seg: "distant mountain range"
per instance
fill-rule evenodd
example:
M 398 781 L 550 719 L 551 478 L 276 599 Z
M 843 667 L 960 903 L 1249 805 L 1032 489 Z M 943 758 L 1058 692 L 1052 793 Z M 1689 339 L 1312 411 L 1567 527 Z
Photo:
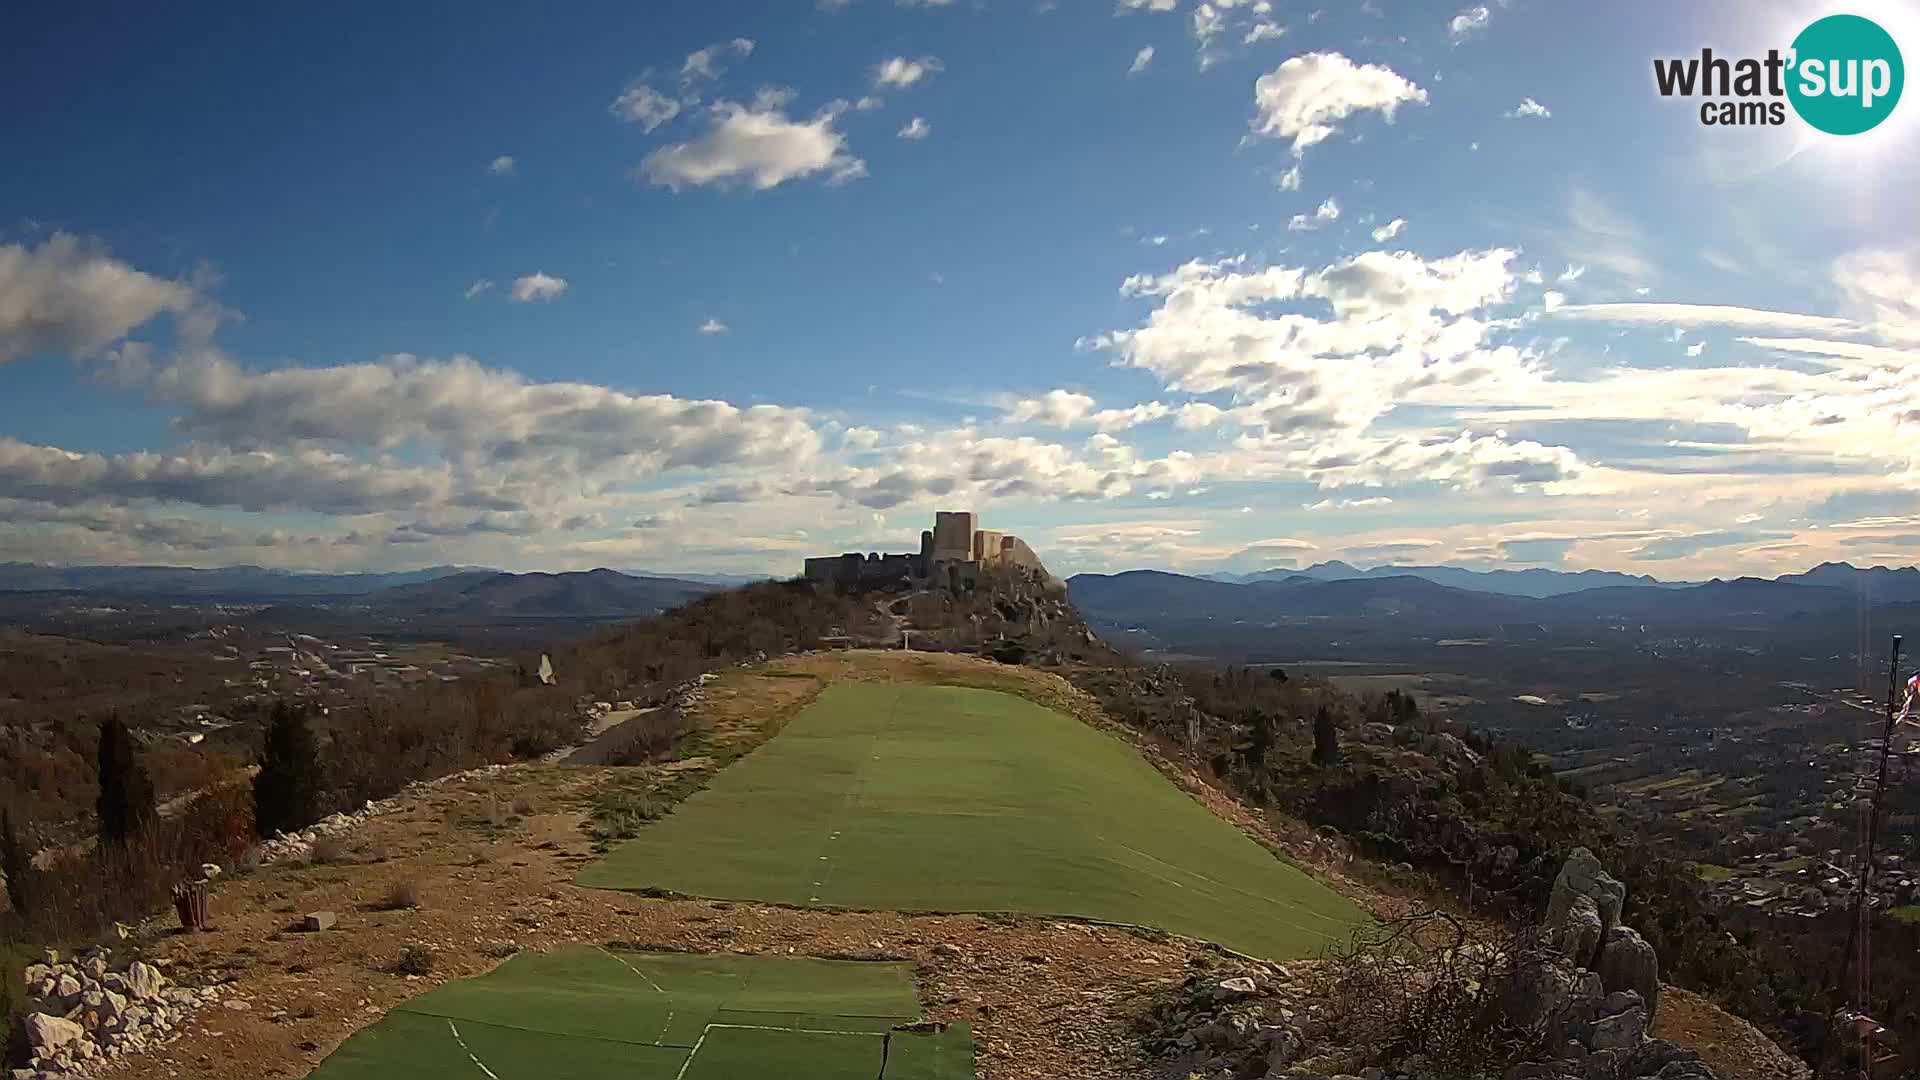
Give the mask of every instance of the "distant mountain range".
M 668 578 L 632 576 L 605 568 L 585 572 L 512 574 L 496 571 L 471 571 L 386 589 L 364 596 L 359 602 L 384 614 L 471 618 L 610 618 L 647 615 L 688 602 L 719 587 L 707 583 Z
M 354 596 L 472 571 L 476 568 L 443 566 L 405 572 L 336 574 L 297 572 L 248 566 L 202 569 L 153 566 L 52 566 L 17 562 L 0 564 L 0 591 L 44 591 L 110 593 L 131 596 L 253 600 Z
M 1690 582 L 1667 582 L 1648 576 L 1598 570 L 1570 572 L 1541 569 L 1479 571 L 1442 565 L 1422 566 L 1383 566 L 1362 570 L 1340 560 L 1319 563 L 1301 570 L 1277 569 L 1242 575 L 1214 574 L 1212 579 L 1241 584 L 1286 581 L 1297 577 L 1323 581 L 1411 576 L 1459 588 L 1541 598 L 1602 586 L 1616 585 L 1664 588 L 1686 587 Z
M 1843 622 L 1864 611 L 1899 604 L 1920 604 L 1920 569 L 1856 568 L 1844 563 L 1827 563 L 1801 574 L 1680 584 L 1605 572 L 1503 571 L 1480 572 L 1448 567 L 1401 567 L 1362 572 L 1334 562 L 1299 572 L 1268 572 L 1232 582 L 1153 571 L 1077 575 L 1067 582 L 1074 602 L 1090 620 L 1109 626 L 1165 626 L 1199 621 L 1265 623 L 1306 620 L 1393 620 L 1403 632 L 1453 635 L 1580 630 L 1607 623 L 1655 626 L 1676 632 L 1713 627 L 1766 629 Z
M 441 566 L 406 572 L 334 574 L 293 572 L 249 566 L 202 569 L 143 566 L 117 567 L 54 567 L 22 563 L 0 564 L 0 592 L 57 592 L 158 600 L 368 607 L 396 615 L 559 617 L 600 618 L 654 613 L 731 583 L 629 574 L 606 569 L 582 572 L 514 574 L 488 568 Z
M 1536 568 L 1521 570 L 1477 570 L 1448 566 L 1383 566 L 1362 570 L 1336 559 L 1298 570 L 1280 568 L 1248 574 L 1209 574 L 1207 579 L 1238 584 L 1286 582 L 1301 578 L 1322 581 L 1410 576 L 1457 588 L 1517 596 L 1544 598 L 1608 586 L 1685 589 L 1706 583 L 1662 580 L 1654 577 L 1591 569 L 1573 572 Z M 1865 594 L 1874 603 L 1920 601 L 1920 568 L 1856 567 L 1849 564 L 1829 562 L 1799 574 L 1784 575 L 1771 580 L 1785 583 L 1829 586 Z

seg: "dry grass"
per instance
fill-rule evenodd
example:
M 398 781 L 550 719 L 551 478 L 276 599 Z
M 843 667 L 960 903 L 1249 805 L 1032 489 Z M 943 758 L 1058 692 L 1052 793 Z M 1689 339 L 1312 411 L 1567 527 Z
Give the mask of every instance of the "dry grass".
M 401 879 L 393 882 L 387 892 L 381 906 L 386 910 L 415 910 L 421 906 L 420 883 L 414 879 Z
M 342 864 L 351 860 L 350 847 L 344 839 L 332 836 L 322 836 L 315 840 L 310 850 L 309 859 L 311 864 L 321 866 Z

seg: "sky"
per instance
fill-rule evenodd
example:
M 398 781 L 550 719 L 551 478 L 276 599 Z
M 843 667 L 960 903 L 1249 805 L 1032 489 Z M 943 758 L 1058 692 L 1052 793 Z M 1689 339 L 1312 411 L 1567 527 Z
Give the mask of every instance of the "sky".
M 1658 95 L 1653 59 L 1762 55 L 1835 7 L 1823 0 L 1297 4 L 1288 0 L 718 0 L 704 4 L 410 5 L 29 7 L 0 43 L 0 380 L 0 560 L 357 570 L 440 566 L 791 574 L 809 554 L 913 549 L 936 509 L 966 509 L 1030 542 L 1056 573 L 1146 568 L 1238 573 L 1321 562 L 1611 569 L 1683 579 L 1798 571 L 1824 560 L 1910 565 L 1920 554 L 1920 199 L 1920 100 L 1860 136 L 1823 135 L 1788 110 L 1780 126 L 1703 126 L 1697 102 Z M 1872 17 L 1920 56 L 1920 17 L 1896 0 L 1861 0 L 1843 9 Z

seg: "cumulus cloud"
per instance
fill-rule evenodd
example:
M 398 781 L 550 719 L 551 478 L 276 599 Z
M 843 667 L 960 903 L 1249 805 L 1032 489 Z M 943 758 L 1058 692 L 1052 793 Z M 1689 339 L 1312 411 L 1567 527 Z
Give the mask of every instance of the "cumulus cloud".
M 1088 339 L 1085 346 L 1114 352 L 1120 363 L 1154 373 L 1168 388 L 1198 394 L 1231 393 L 1239 403 L 1225 413 L 1259 438 L 1287 440 L 1363 430 L 1410 394 L 1447 387 L 1486 389 L 1532 380 L 1537 357 L 1510 346 L 1492 344 L 1484 308 L 1510 301 L 1517 282 L 1509 249 L 1487 249 L 1430 260 L 1409 252 L 1368 251 L 1316 270 L 1285 266 L 1253 267 L 1244 255 L 1211 263 L 1194 260 L 1165 275 L 1134 275 L 1121 284 L 1125 295 L 1159 298 L 1145 324 Z M 1182 424 L 1227 419 L 1217 407 L 1187 407 L 1181 413 Z M 1311 310 L 1320 303 L 1331 317 Z
M 412 445 L 437 450 L 464 476 L 550 487 L 555 479 L 611 470 L 625 477 L 641 477 L 672 469 L 801 462 L 816 454 L 820 442 L 805 410 L 763 405 L 740 408 L 723 401 L 629 394 L 592 384 L 530 381 L 515 372 L 485 367 L 472 359 L 426 360 L 400 355 L 372 363 L 251 371 L 217 356 L 201 356 L 155 373 L 153 391 L 183 409 L 175 425 L 189 436 L 244 448 L 298 444 L 390 451 Z
M 511 285 L 509 296 L 515 302 L 524 303 L 537 301 L 549 302 L 564 293 L 570 284 L 566 279 L 536 271 L 532 274 L 516 278 Z
M 650 133 L 678 116 L 682 108 L 680 101 L 658 91 L 642 82 L 637 81 L 628 85 L 610 105 L 608 110 L 616 117 L 638 125 L 645 131 Z
M 18 244 L 0 245 L 0 364 L 42 351 L 89 355 L 98 353 L 164 312 L 182 316 L 193 310 L 197 299 L 194 289 L 185 283 L 157 278 L 110 256 L 103 248 L 59 232 L 32 249 Z
M 1289 221 L 1287 227 L 1289 231 L 1309 231 L 1336 220 L 1340 217 L 1341 211 L 1336 199 L 1330 196 L 1319 205 L 1311 216 L 1304 213 L 1294 215 Z
M 1492 11 L 1485 5 L 1475 5 L 1462 10 L 1448 21 L 1448 31 L 1451 38 L 1457 43 L 1484 31 L 1490 24 Z
M 1013 423 L 1038 422 L 1064 428 L 1080 422 L 1092 413 L 1097 403 L 1091 396 L 1062 389 L 1054 389 L 1039 397 L 1018 401 L 1008 412 L 1007 419 Z
M 1129 75 L 1139 74 L 1147 69 L 1155 54 L 1154 46 L 1148 45 L 1138 50 L 1128 70 Z
M 917 85 L 943 70 L 943 64 L 938 58 L 930 56 L 913 59 L 902 56 L 896 56 L 887 59 L 875 66 L 871 74 L 875 88 L 907 89 Z
M 1392 240 L 1403 232 L 1407 224 L 1406 220 L 1402 218 L 1396 218 L 1372 230 L 1371 235 L 1375 242 L 1382 243 Z
M 1525 97 L 1518 106 L 1504 114 L 1508 118 L 1531 118 L 1546 119 L 1551 118 L 1552 114 L 1550 110 L 1532 97 Z
M 1242 39 L 1243 45 L 1252 45 L 1263 41 L 1276 40 L 1282 37 L 1286 32 L 1284 27 L 1274 23 L 1262 21 L 1253 24 Z
M 1427 102 L 1426 91 L 1383 65 L 1357 65 L 1338 52 L 1314 52 L 1290 58 L 1255 82 L 1256 115 L 1251 128 L 1257 136 L 1289 139 L 1295 157 L 1303 156 L 1307 149 L 1339 133 L 1338 124 L 1356 112 L 1374 111 L 1391 122 L 1400 106 Z
M 68 506 L 104 499 L 187 503 L 210 508 L 236 508 L 249 511 L 306 510 L 346 515 L 409 508 L 446 499 L 452 491 L 451 478 L 442 471 L 365 463 L 319 449 L 238 451 L 222 448 L 193 448 L 179 455 L 77 453 L 0 436 L 0 497 Z
M 931 124 L 921 117 L 916 115 L 897 132 L 897 137 L 904 140 L 917 141 L 927 138 L 931 133 L 932 129 Z
M 1116 12 L 1122 14 L 1133 11 L 1147 11 L 1163 13 L 1174 11 L 1178 6 L 1179 0 L 1118 0 Z
M 726 323 L 714 318 L 709 318 L 698 327 L 698 333 L 709 336 L 727 334 L 731 329 Z
M 489 174 L 498 176 L 514 174 L 516 168 L 516 159 L 509 155 L 501 155 L 492 160 L 489 164 L 487 170 Z
M 709 129 L 695 140 L 663 147 L 648 154 L 637 170 L 650 183 L 677 191 L 707 185 L 730 186 L 743 183 L 755 190 L 767 190 L 788 181 L 825 173 L 828 183 L 848 182 L 866 174 L 866 162 L 847 151 L 846 136 L 834 127 L 839 112 L 825 109 L 807 121 L 791 120 L 780 103 L 764 98 L 750 106 L 724 100 L 711 106 Z

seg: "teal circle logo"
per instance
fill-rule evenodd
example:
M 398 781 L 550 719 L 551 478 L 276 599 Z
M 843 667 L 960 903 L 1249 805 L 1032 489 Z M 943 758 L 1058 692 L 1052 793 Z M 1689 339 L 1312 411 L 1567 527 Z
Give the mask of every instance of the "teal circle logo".
M 1875 22 L 1857 15 L 1838 14 L 1821 18 L 1804 29 L 1793 41 L 1792 72 L 1787 90 L 1793 108 L 1804 121 L 1826 134 L 1853 135 L 1873 129 L 1889 116 L 1900 98 L 1904 82 L 1903 57 L 1891 36 Z

